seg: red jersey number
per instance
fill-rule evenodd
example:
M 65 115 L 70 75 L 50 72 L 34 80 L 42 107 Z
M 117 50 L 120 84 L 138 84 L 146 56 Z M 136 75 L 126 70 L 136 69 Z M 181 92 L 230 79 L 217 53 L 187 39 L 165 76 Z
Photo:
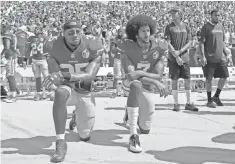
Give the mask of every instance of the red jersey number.
M 37 43 L 39 44 L 35 43 L 33 43 L 31 44 L 32 48 L 32 55 L 41 54 L 43 54 L 43 43 Z
M 83 72 L 81 70 L 85 68 L 86 68 L 89 63 L 78 63 L 73 66 L 72 64 L 60 64 L 60 67 L 63 69 L 68 69 L 69 73 L 74 73 Z
M 146 72 L 150 67 L 150 63 L 138 63 L 137 65 L 137 69 L 140 69 Z

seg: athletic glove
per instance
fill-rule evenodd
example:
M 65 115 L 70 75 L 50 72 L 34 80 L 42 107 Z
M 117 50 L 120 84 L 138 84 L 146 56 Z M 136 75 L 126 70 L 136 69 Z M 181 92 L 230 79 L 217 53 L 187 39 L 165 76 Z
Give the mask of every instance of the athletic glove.
M 43 80 L 42 85 L 47 89 L 52 90 L 50 89 L 54 90 L 56 88 L 56 84 L 57 84 L 64 81 L 65 80 L 63 74 L 62 75 L 61 71 L 57 72 L 56 72 L 49 75 Z

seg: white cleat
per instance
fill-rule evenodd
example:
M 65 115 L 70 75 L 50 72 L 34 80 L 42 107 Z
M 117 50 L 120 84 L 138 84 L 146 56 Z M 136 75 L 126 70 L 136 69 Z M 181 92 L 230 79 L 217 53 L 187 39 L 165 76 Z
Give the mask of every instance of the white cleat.
M 16 97 L 13 97 L 12 95 L 8 97 L 5 101 L 7 103 L 15 103 L 16 101 Z
M 129 150 L 134 153 L 138 153 L 142 152 L 142 149 L 140 143 L 139 136 L 136 134 L 135 134 L 131 136 L 129 140 Z

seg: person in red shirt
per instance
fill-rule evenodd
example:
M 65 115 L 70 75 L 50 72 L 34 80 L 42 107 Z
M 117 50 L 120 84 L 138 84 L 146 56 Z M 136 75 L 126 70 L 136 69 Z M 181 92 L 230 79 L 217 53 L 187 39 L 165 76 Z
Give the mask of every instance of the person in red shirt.
M 219 22 L 220 12 L 216 9 L 211 11 L 211 21 L 206 23 L 202 28 L 201 31 L 200 38 L 201 62 L 205 78 L 206 78 L 206 85 L 207 95 L 208 99 L 207 106 L 211 108 L 215 108 L 217 104 L 219 106 L 224 106 L 219 97 L 219 96 L 225 84 L 226 80 L 229 76 L 228 68 L 227 67 L 229 59 L 224 42 L 224 30 L 223 26 Z M 218 82 L 217 89 L 214 96 L 212 97 L 211 98 L 212 82 L 213 77 L 216 78 L 220 78 Z
M 46 45 L 44 44 L 48 41 L 47 40 L 43 35 L 43 32 L 41 28 L 36 28 L 35 31 L 35 36 L 28 37 L 30 38 L 28 40 L 26 54 L 28 58 L 32 58 L 32 68 L 34 75 L 36 83 L 36 89 L 37 93 L 34 98 L 35 101 L 38 101 L 43 99 L 44 97 L 45 99 L 45 91 L 43 87 L 43 95 L 41 92 L 42 87 L 41 82 L 41 74 L 42 74 L 44 78 L 49 75 L 48 70 L 47 56 L 45 54 Z
M 92 82 L 95 78 L 100 67 L 101 60 L 101 56 L 104 50 L 102 43 L 97 37 L 84 35 L 80 23 L 74 20 L 69 20 L 64 25 L 64 29 L 63 36 L 58 37 L 58 39 L 54 40 L 51 44 L 50 58 L 48 59 L 48 63 L 50 75 L 49 75 L 44 79 L 43 84 L 47 89 L 51 89 L 55 91 L 55 95 L 53 105 L 53 116 L 56 134 L 56 149 L 54 154 L 52 155 L 51 162 L 62 162 L 64 159 L 67 152 L 67 144 L 65 138 L 65 130 L 67 115 L 67 106 L 76 106 L 76 121 L 78 134 L 82 141 L 87 141 L 90 139 L 93 129 L 95 121 L 95 98 L 92 92 Z
M 156 102 L 154 94 L 157 90 L 160 92 L 160 96 L 164 97 L 168 96 L 168 91 L 165 86 L 161 82 L 164 68 L 164 64 L 162 56 L 164 55 L 167 49 L 167 42 L 160 42 L 159 40 L 151 39 L 149 37 L 155 33 L 156 25 L 152 18 L 148 16 L 144 15 L 136 15 L 129 20 L 126 26 L 127 39 L 123 39 L 118 45 L 116 53 L 121 58 L 121 62 L 126 76 L 126 78 L 123 82 L 123 90 L 128 94 L 126 114 L 125 113 L 124 121 L 130 123 L 130 131 L 129 146 L 129 150 L 136 153 L 140 153 L 142 150 L 137 132 L 137 124 L 142 134 L 147 134 L 150 132 L 152 119 L 155 108 L 155 104 Z
M 16 102 L 17 89 L 15 77 L 15 71 L 16 67 L 17 57 L 19 53 L 16 48 L 17 44 L 17 39 L 15 35 L 13 33 L 12 29 L 6 25 L 2 29 L 2 40 L 4 48 L 3 49 L 1 53 L 1 60 L 5 59 L 4 60 L 4 61 L 6 72 L 6 77 L 8 80 L 10 91 L 11 93 L 10 96 L 4 101 L 8 103 L 12 103 Z
M 20 66 L 25 68 L 26 66 L 27 60 L 25 52 L 26 52 L 27 43 L 29 36 L 29 34 L 27 33 L 25 28 L 24 27 L 20 27 L 15 33 L 15 34 L 17 38 L 17 49 L 19 50 L 20 54 L 21 55 L 17 57 L 18 59 L 18 61 L 17 61 L 19 65 Z

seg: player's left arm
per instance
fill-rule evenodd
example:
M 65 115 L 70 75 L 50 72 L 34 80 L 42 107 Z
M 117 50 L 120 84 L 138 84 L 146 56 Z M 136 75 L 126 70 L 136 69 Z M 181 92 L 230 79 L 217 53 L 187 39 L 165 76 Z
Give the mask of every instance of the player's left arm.
M 152 69 L 151 72 L 147 71 L 149 72 L 143 71 L 141 70 L 135 72 L 140 76 L 138 77 L 145 77 L 159 81 L 161 81 L 163 76 L 164 68 L 164 61 L 163 56 L 165 56 L 165 54 L 168 50 L 168 43 L 164 41 L 159 40 L 157 41 L 159 48 L 159 56 L 157 61 L 156 62 L 156 63 Z
M 16 35 L 14 35 L 12 36 L 13 48 L 14 52 L 17 48 L 17 43 L 18 45 L 17 40 L 17 39 Z
M 226 50 L 226 45 L 224 41 L 225 41 L 225 36 L 224 27 L 222 31 L 223 31 L 223 53 L 227 58 L 229 55 Z
M 150 85 L 155 84 L 157 80 L 156 79 L 145 76 L 144 77 L 145 73 L 145 72 L 137 70 L 135 70 L 135 68 L 133 64 L 129 58 L 125 55 L 123 55 L 122 60 L 122 65 L 124 68 L 124 70 L 127 75 L 126 75 L 129 81 L 131 81 L 138 80 L 142 82 L 142 84 Z M 152 74 L 153 76 L 155 75 L 153 74 Z
M 1 57 L 4 53 L 5 54 L 6 51 L 10 49 L 11 39 L 7 37 L 3 37 L 2 41 L 3 39 L 3 45 L 4 47 L 1 53 Z
M 164 67 L 164 62 L 162 57 L 155 65 L 154 68 L 153 67 L 151 74 L 150 72 L 142 71 L 141 70 L 142 74 L 142 77 L 145 77 L 159 81 L 161 81 L 163 77 Z
M 180 55 L 181 54 L 189 49 L 192 43 L 192 37 L 190 28 L 187 26 L 186 25 L 187 37 L 187 42 L 185 46 L 179 50 Z
M 30 58 L 31 50 L 32 50 L 31 43 L 31 37 L 29 37 L 26 44 L 25 53 L 26 58 L 29 59 Z

